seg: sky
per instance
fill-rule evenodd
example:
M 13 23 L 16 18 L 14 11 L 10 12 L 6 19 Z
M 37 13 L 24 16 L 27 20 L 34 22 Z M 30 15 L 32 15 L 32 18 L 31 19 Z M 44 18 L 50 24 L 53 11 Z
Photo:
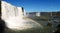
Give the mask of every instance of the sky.
M 12 4 L 13 5 L 19 7 L 23 7 L 24 8 L 26 12 L 55 12 L 60 11 L 60 0 L 2 0 Z

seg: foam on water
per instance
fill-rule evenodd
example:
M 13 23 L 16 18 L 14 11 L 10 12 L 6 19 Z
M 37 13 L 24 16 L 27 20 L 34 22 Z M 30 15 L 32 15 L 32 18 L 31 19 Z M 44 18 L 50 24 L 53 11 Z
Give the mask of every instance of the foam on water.
M 13 29 L 22 30 L 35 27 L 40 26 L 41 26 L 39 23 L 35 22 L 29 20 L 23 19 L 23 12 L 21 11 L 23 11 L 21 7 L 16 7 L 4 1 L 3 0 L 1 6 L 2 4 L 2 19 L 5 21 L 8 28 Z M 30 22 L 29 23 L 29 21 L 30 21 Z

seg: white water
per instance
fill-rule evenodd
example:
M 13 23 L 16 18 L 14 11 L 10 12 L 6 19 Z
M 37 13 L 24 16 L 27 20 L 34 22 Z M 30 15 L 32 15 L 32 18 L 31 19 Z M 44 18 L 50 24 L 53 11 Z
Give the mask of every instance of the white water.
M 39 24 L 34 22 L 34 23 L 32 22 L 33 24 L 28 23 L 29 21 L 27 21 L 27 20 L 23 19 L 23 12 L 22 12 L 22 8 L 21 7 L 16 7 L 6 2 L 2 1 L 2 18 L 5 21 L 8 28 L 10 28 L 10 29 L 24 30 L 25 29 L 31 28 L 35 26 L 40 26 Z M 27 24 L 26 23 L 27 23 Z

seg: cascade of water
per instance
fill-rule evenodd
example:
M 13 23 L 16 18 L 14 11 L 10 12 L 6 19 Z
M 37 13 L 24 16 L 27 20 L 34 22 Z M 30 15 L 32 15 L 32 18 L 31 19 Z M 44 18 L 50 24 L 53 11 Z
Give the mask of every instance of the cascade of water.
M 8 27 L 11 28 L 15 28 L 22 25 L 22 22 L 24 22 L 23 16 L 22 7 L 16 7 L 3 1 L 2 0 L 2 5 L 1 3 L 2 9 L 2 19 L 6 21 L 4 22 L 6 22 Z
M 2 1 L 1 7 L 2 5 L 1 9 L 2 7 L 2 18 L 6 23 L 8 28 L 12 29 L 16 29 L 21 30 L 31 28 L 35 26 L 39 26 L 37 25 L 41 26 L 39 24 L 34 22 L 29 22 L 28 24 L 28 21 L 23 19 L 23 12 L 22 7 L 16 7 L 4 1 Z M 27 23 L 27 24 L 26 25 L 26 23 Z

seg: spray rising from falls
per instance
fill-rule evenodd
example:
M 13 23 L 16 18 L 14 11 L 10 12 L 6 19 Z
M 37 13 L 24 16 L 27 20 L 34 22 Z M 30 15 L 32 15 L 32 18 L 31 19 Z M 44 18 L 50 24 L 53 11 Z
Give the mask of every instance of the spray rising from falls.
M 35 27 L 40 26 L 42 25 L 38 25 L 40 24 L 34 22 L 30 22 L 22 18 L 24 17 L 23 13 L 24 15 L 22 7 L 16 7 L 4 1 L 3 0 L 1 5 L 2 7 L 2 19 L 5 21 L 8 28 L 13 29 L 22 30 L 34 27 L 37 26 Z M 29 22 L 29 23 L 28 24 L 28 22 Z

